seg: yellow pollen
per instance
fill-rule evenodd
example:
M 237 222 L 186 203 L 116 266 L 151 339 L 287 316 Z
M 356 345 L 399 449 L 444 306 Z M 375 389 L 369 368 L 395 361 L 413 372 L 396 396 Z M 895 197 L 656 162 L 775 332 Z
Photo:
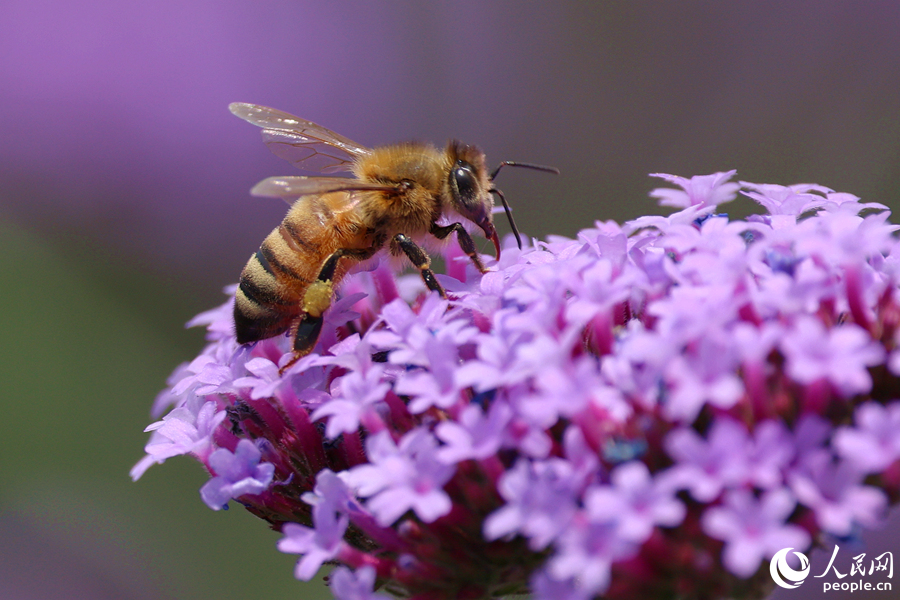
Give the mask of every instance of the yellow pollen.
M 333 284 L 330 279 L 325 281 L 316 281 L 311 284 L 305 292 L 304 299 L 303 310 L 312 317 L 320 317 L 325 310 L 330 306 L 333 293 Z

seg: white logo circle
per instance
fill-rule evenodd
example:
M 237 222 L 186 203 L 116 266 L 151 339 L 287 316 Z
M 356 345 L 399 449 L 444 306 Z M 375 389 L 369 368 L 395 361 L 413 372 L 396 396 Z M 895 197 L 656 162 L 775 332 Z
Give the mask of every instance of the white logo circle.
M 788 553 L 793 548 L 784 548 L 776 553 L 772 558 L 770 564 L 770 573 L 775 583 L 781 587 L 788 589 L 793 589 L 798 587 L 805 579 L 808 575 L 810 570 L 809 561 L 805 555 L 799 552 L 794 552 L 800 562 L 800 570 L 795 570 L 790 567 L 787 562 L 787 557 Z

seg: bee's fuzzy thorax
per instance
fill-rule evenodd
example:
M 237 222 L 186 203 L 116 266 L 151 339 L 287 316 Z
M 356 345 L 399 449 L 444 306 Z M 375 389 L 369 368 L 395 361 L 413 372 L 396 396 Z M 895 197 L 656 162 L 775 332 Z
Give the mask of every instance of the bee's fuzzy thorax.
M 430 191 L 436 192 L 441 189 L 442 175 L 446 170 L 446 158 L 432 145 L 416 142 L 407 142 L 399 144 L 374 148 L 369 155 L 361 157 L 354 166 L 353 171 L 354 175 L 361 180 L 382 183 L 396 183 L 403 180 L 414 181 Z

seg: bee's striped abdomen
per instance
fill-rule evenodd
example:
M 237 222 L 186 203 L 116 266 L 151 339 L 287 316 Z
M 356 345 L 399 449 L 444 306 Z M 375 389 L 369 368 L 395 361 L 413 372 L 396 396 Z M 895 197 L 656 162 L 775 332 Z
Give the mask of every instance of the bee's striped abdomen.
M 329 203 L 348 201 L 348 195 L 342 194 L 304 197 L 294 204 L 282 223 L 267 236 L 256 253 L 251 256 L 242 272 L 235 298 L 234 317 L 237 342 L 243 344 L 273 337 L 286 331 L 295 325 L 301 329 L 312 326 L 321 327 L 321 322 L 313 323 L 322 314 L 313 314 L 309 323 L 301 324 L 301 317 L 308 308 L 305 299 L 308 287 L 319 278 L 325 260 L 338 249 L 365 247 L 370 241 L 357 235 L 363 229 L 347 208 L 341 214 L 343 228 L 336 230 L 337 213 Z M 343 277 L 349 264 L 334 264 L 330 278 L 337 282 Z M 314 344 L 318 335 L 302 335 Z M 330 297 L 323 301 L 326 307 L 330 302 Z
M 297 290 L 306 286 L 309 280 L 279 257 L 278 244 L 285 244 L 277 229 L 263 243 L 260 248 L 248 261 L 242 272 L 235 298 L 234 316 L 237 341 L 242 344 L 275 336 L 287 330 L 295 318 L 299 315 L 301 307 L 300 298 Z

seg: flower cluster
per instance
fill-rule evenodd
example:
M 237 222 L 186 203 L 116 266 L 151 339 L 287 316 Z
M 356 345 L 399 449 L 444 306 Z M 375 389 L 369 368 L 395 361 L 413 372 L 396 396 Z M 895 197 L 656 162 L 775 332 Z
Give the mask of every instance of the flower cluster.
M 233 499 L 283 533 L 279 550 L 300 555 L 295 575 L 308 581 L 323 564 L 337 564 L 329 583 L 339 600 L 386 598 L 385 592 L 421 600 L 480 599 L 530 591 L 539 599 L 666 597 L 760 597 L 769 589 L 768 559 L 784 547 L 801 551 L 875 527 L 900 491 L 900 351 L 898 347 L 900 247 L 884 206 L 815 185 L 779 186 L 732 182 L 734 171 L 690 178 L 656 175 L 677 186 L 652 192 L 675 214 L 643 217 L 625 224 L 599 222 L 573 239 L 553 237 L 520 251 L 509 244 L 487 274 L 479 275 L 453 243 L 445 249 L 447 301 L 427 291 L 415 275 L 396 276 L 386 265 L 345 279 L 329 312 L 316 351 L 290 366 L 289 340 L 282 336 L 244 347 L 235 344 L 230 301 L 192 321 L 208 328 L 208 345 L 195 360 L 178 368 L 155 403 L 151 439 L 132 477 L 174 455 L 191 454 L 212 474 L 200 497 L 214 510 Z M 732 221 L 717 208 L 740 195 L 756 201 L 766 213 Z

